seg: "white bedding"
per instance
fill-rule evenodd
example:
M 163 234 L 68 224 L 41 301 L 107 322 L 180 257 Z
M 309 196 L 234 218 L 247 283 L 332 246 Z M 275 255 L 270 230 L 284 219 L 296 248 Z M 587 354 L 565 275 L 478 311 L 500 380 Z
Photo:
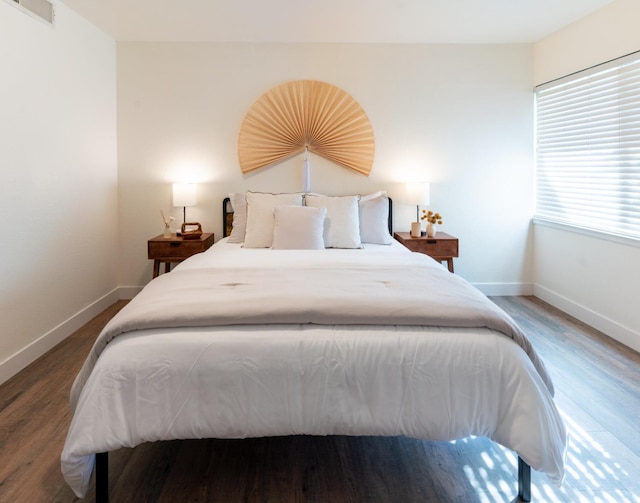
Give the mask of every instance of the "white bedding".
M 237 324 L 230 325 L 140 329 L 114 337 L 101 351 L 93 353 L 73 387 L 74 416 L 62 455 L 62 469 L 66 480 L 79 497 L 86 493 L 96 453 L 156 440 L 186 438 L 231 438 L 298 434 L 397 435 L 438 440 L 456 439 L 471 435 L 486 436 L 517 452 L 532 468 L 546 473 L 558 483 L 564 474 L 565 431 L 544 378 L 544 366 L 534 366 L 535 352 L 528 353 L 511 338 L 493 329 L 406 325 L 280 323 L 265 325 Z M 445 277 L 443 267 L 425 256 L 413 254 L 397 243 L 390 246 L 366 245 L 365 250 L 318 250 L 308 251 L 245 249 L 222 240 L 208 251 L 195 256 L 176 267 L 174 281 L 197 271 L 220 272 L 237 269 L 258 274 L 267 263 L 291 272 L 321 269 L 330 276 L 343 268 L 405 263 L 408 276 L 418 268 L 433 272 L 433 286 Z M 149 286 L 151 292 L 161 281 L 162 275 Z M 176 295 L 190 295 L 187 291 L 176 291 Z

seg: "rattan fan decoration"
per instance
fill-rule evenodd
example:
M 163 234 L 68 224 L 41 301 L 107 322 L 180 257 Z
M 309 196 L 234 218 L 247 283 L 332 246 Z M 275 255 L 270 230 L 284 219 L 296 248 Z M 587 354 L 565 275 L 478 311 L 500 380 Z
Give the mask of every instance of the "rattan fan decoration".
M 238 152 L 241 171 L 245 173 L 277 163 L 308 150 L 337 164 L 368 176 L 372 167 L 374 152 L 374 140 L 372 127 L 366 114 L 359 104 L 343 90 L 324 82 L 308 80 L 299 80 L 282 84 L 268 91 L 255 102 L 243 120 L 238 138 Z

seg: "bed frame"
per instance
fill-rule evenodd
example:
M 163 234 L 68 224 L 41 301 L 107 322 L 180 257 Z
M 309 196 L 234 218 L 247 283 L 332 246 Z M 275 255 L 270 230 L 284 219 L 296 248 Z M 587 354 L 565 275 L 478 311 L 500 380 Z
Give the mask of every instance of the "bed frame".
M 108 503 L 109 499 L 108 458 L 108 452 L 96 453 L 95 476 L 96 503 Z M 531 502 L 531 467 L 518 455 L 518 501 Z M 229 236 L 231 232 L 233 220 L 233 210 L 231 206 L 230 198 L 226 197 L 223 201 L 222 205 L 223 231 L 223 237 Z M 389 231 L 393 236 L 392 227 L 392 202 L 389 198 L 389 210 L 388 225 Z
M 108 503 L 109 499 L 108 492 L 108 452 L 96 453 L 96 466 L 95 464 L 96 479 L 95 483 L 96 489 L 96 503 Z M 518 456 L 518 501 L 531 502 L 531 484 L 530 467 Z

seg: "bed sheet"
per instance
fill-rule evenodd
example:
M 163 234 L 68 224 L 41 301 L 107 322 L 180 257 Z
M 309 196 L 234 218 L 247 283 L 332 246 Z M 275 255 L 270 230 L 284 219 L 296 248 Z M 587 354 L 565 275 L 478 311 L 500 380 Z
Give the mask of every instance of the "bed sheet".
M 350 249 L 342 249 L 336 248 L 320 250 L 274 250 L 267 248 L 245 248 L 242 243 L 229 243 L 227 238 L 223 238 L 215 243 L 209 250 L 191 257 L 177 265 L 173 270 L 195 269 L 212 267 L 219 268 L 240 267 L 249 269 L 263 267 L 267 265 L 274 267 L 291 268 L 308 267 L 310 260 L 319 264 L 341 263 L 350 264 L 375 263 L 384 263 L 389 260 L 400 261 L 410 261 L 414 253 L 395 240 L 389 245 L 363 244 L 362 248 Z M 427 256 L 422 255 L 434 267 L 443 267 L 440 263 Z

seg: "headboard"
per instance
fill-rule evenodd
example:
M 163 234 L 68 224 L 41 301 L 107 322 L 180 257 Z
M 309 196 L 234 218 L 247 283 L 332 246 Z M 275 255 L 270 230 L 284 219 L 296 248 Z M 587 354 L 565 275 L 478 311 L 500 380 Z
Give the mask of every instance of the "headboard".
M 233 211 L 230 199 L 229 197 L 225 197 L 222 203 L 222 215 L 223 233 L 223 237 L 228 237 L 231 233 L 233 225 Z M 393 236 L 392 213 L 392 200 L 393 199 L 389 198 L 389 206 L 388 225 L 389 233 Z
M 228 237 L 231 233 L 233 226 L 233 210 L 230 199 L 229 197 L 225 197 L 222 204 L 223 228 L 223 237 Z

